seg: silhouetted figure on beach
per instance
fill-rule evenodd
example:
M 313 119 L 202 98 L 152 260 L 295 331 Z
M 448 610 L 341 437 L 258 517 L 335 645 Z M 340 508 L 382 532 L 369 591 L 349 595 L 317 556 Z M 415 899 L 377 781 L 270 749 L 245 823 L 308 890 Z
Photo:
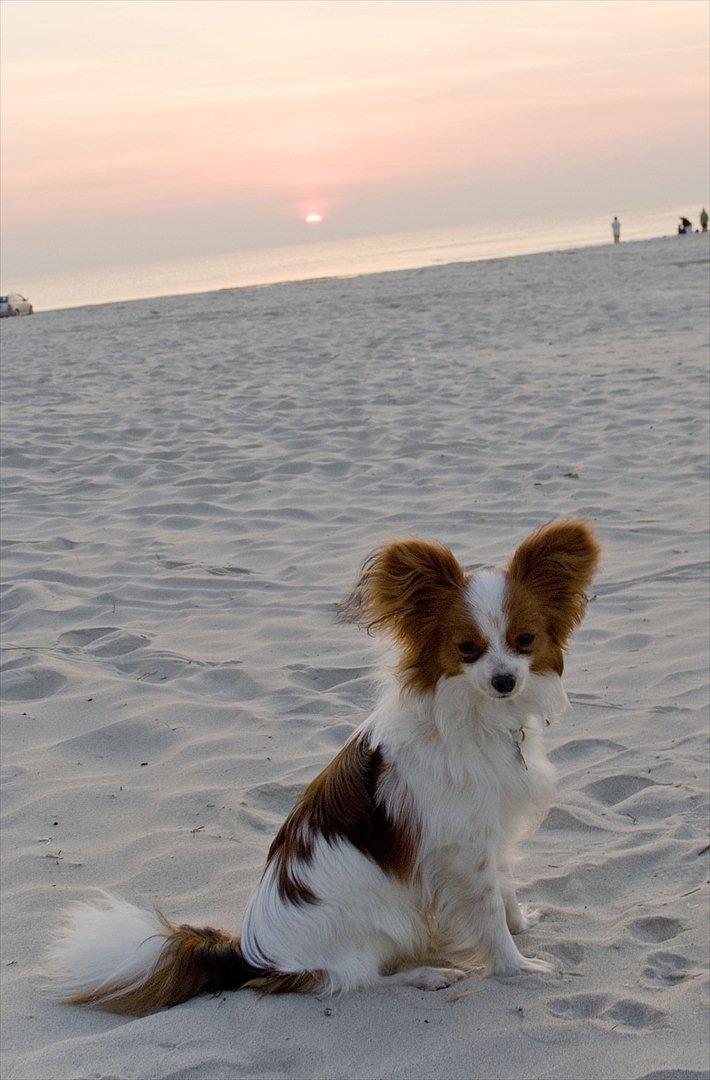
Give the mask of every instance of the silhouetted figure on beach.
M 708 232 L 708 214 L 705 208 L 702 208 L 700 216 L 700 223 L 702 232 Z
M 678 228 L 678 234 L 681 235 L 692 234 L 692 221 L 681 215 Z
M 613 239 L 614 243 L 620 243 L 621 224 L 617 216 L 614 216 L 611 226 L 613 235 Z

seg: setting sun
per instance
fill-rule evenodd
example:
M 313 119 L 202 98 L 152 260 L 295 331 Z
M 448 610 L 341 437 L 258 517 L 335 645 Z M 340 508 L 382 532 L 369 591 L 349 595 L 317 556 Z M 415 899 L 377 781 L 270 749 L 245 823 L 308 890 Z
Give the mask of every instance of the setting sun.
M 321 215 L 315 212 L 311 212 L 306 215 L 304 219 L 306 223 L 311 224 L 320 224 L 323 219 Z

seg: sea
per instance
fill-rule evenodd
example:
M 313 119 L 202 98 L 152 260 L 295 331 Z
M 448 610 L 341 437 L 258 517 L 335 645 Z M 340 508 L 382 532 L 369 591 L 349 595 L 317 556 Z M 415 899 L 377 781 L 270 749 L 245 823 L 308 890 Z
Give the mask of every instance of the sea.
M 17 291 L 29 298 L 37 311 L 77 307 L 172 295 L 180 295 L 319 278 L 346 277 L 459 262 L 484 260 L 611 243 L 611 213 L 584 216 L 553 215 L 501 220 L 491 223 L 333 240 L 326 239 L 328 223 L 309 229 L 308 240 L 298 245 L 239 250 L 236 236 L 233 250 L 221 253 L 29 277 L 12 283 L 3 281 L 3 291 Z M 622 226 L 622 242 L 675 234 L 680 213 L 696 218 L 694 202 L 639 211 L 617 210 Z

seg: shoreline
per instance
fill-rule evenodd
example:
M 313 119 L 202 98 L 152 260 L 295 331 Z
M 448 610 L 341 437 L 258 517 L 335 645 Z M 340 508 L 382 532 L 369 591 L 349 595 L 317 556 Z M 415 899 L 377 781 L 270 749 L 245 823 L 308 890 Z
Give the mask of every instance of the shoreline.
M 221 292 L 327 280 L 345 280 L 382 274 L 397 273 L 434 268 L 442 268 L 453 265 L 516 259 L 537 255 L 556 254 L 615 246 L 626 247 L 630 245 L 668 239 L 685 239 L 671 233 L 636 238 L 624 239 L 622 234 L 622 242 L 618 246 L 608 239 L 584 243 L 556 241 L 554 246 L 537 246 L 530 250 L 472 255 L 459 258 L 440 257 L 410 265 L 346 271 L 288 274 L 263 280 L 198 288 L 192 284 L 184 288 L 175 288 L 128 297 L 58 305 L 49 307 L 35 304 L 36 314 L 43 314 L 53 311 L 82 310 L 86 308 L 167 299 L 174 297 L 204 295 Z M 176 268 L 209 261 L 236 260 L 245 255 L 254 255 L 257 262 L 270 252 L 283 250 L 267 248 L 249 252 L 197 257 L 193 259 L 99 268 L 94 271 L 69 273 L 61 280 L 68 280 L 80 276 L 90 280 L 115 273 L 121 275 L 129 272 L 139 274 L 143 270 L 164 268 L 167 275 Z M 27 294 L 32 292 L 32 284 L 46 280 L 35 277 L 22 290 Z M 304 257 L 314 248 L 305 244 L 298 248 L 288 249 L 290 253 L 303 249 Z M 462 241 L 450 246 L 468 246 Z M 433 249 L 425 246 L 420 250 L 425 251 Z M 353 256 L 352 262 L 357 264 L 357 257 Z

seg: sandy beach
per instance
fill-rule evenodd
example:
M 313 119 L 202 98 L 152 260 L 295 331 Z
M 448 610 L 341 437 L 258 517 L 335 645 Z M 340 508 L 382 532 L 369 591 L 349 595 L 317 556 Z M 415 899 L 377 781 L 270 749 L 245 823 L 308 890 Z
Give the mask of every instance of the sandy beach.
M 342 279 L 323 280 L 74 309 L 3 321 L 4 549 L 3 702 L 3 1074 L 7 1080 L 236 1080 L 258 1078 L 381 1080 L 697 1080 L 708 1075 L 707 964 L 707 461 L 708 237 L 690 236 Z M 602 572 L 566 667 L 571 709 L 547 733 L 558 776 L 558 802 L 523 854 L 524 898 L 542 907 L 546 917 L 524 936 L 523 951 L 555 962 L 559 975 L 466 981 L 436 994 L 405 987 L 326 1000 L 293 995 L 266 999 L 248 991 L 195 1001 L 138 1021 L 61 1006 L 39 995 L 41 950 L 65 904 L 97 886 L 163 909 L 170 919 L 237 929 L 273 834 L 299 793 L 365 716 L 374 699 L 378 645 L 334 614 L 364 556 L 382 539 L 412 533 L 446 542 L 468 568 L 504 562 L 531 528 L 562 514 L 591 518 L 605 546 Z

